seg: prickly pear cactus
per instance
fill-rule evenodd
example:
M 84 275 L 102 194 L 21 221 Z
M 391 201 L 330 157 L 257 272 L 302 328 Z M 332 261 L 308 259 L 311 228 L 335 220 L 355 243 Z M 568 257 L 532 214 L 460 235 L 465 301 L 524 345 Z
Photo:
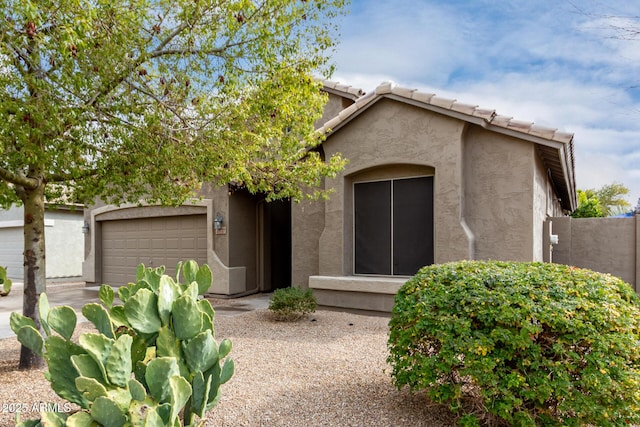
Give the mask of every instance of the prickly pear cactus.
M 20 342 L 45 357 L 48 367 L 47 377 L 54 391 L 63 398 L 80 406 L 82 410 L 72 414 L 42 413 L 42 419 L 22 422 L 19 426 L 51 425 L 120 427 L 125 426 L 194 426 L 203 424 L 206 412 L 214 407 L 220 399 L 220 386 L 228 381 L 234 373 L 234 360 L 227 358 L 232 346 L 229 340 L 216 341 L 213 327 L 215 313 L 209 301 L 198 297 L 212 285 L 212 273 L 207 265 L 199 266 L 194 260 L 178 264 L 176 280 L 164 274 L 164 267 L 153 269 L 139 265 L 135 282 L 118 289 L 119 305 L 114 289 L 107 285 L 102 285 L 99 292 L 100 303 L 89 303 L 82 308 L 82 315 L 95 325 L 98 333 L 82 333 L 77 344 L 71 340 L 77 321 L 74 309 L 64 306 L 50 307 L 45 293 L 40 296 L 39 311 L 44 337 L 40 333 L 32 319 L 12 312 L 10 323 Z
M 5 267 L 0 267 L 0 285 L 3 285 L 0 289 L 0 296 L 7 296 L 10 292 L 12 284 L 12 282 L 7 276 L 7 272 Z

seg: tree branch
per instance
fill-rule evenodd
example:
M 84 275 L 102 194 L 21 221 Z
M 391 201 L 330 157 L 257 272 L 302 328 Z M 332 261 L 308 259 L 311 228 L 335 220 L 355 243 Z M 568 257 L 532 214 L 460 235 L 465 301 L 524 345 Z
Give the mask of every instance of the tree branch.
M 58 173 L 50 175 L 47 181 L 54 183 L 67 183 L 71 181 L 85 179 L 89 177 L 94 176 L 97 172 L 94 168 L 88 169 L 79 174 L 72 174 Z
M 29 178 L 21 174 L 14 173 L 0 166 L 0 178 L 3 180 L 16 185 L 30 189 L 36 189 L 40 183 L 37 179 Z

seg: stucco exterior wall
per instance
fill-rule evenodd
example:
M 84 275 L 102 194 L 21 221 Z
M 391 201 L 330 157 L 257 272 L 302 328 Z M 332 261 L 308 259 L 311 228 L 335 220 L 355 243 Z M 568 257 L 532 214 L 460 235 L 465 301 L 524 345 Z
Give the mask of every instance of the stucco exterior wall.
M 351 273 L 351 255 L 350 210 L 350 191 L 348 178 L 362 172 L 387 166 L 404 165 L 400 167 L 421 166 L 431 168 L 435 172 L 434 183 L 435 263 L 468 258 L 468 239 L 460 222 L 463 192 L 461 152 L 462 148 L 461 140 L 464 129 L 464 123 L 406 104 L 387 99 L 383 99 L 334 134 L 329 136 L 323 145 L 327 157 L 339 152 L 350 161 L 345 169 L 335 179 L 326 179 L 326 187 L 336 189 L 325 205 L 325 227 L 320 240 L 319 257 L 319 274 L 327 276 L 339 276 Z
M 319 274 L 319 241 L 325 225 L 325 204 L 321 201 L 304 201 L 292 204 L 292 285 L 304 288 L 308 288 L 308 277 Z
M 256 225 L 256 202 L 255 197 L 245 192 L 237 192 L 229 197 L 228 233 L 229 245 L 229 267 L 239 267 L 245 269 L 245 283 L 243 287 L 234 289 L 232 293 L 237 293 L 257 289 L 257 272 L 256 265 L 257 243 L 256 238 L 257 234 Z
M 324 108 L 322 117 L 314 123 L 317 129 L 332 118 L 337 116 L 343 109 L 354 103 L 354 101 L 348 98 L 343 97 L 332 93 L 328 93 L 328 99 L 326 103 Z
M 465 144 L 465 199 L 466 221 L 474 237 L 475 259 L 493 259 L 523 261 L 530 261 L 534 259 L 534 196 L 535 164 L 535 149 L 532 143 L 496 134 L 472 125 L 467 133 Z
M 553 247 L 552 262 L 584 268 L 617 276 L 629 283 L 638 291 L 639 278 L 638 266 L 640 266 L 640 215 L 630 218 L 573 218 L 569 217 L 551 218 L 553 234 L 557 234 L 559 238 L 559 243 Z
M 382 98 L 328 136 L 323 145 L 327 157 L 339 152 L 350 161 L 345 169 L 334 179 L 327 179 L 325 187 L 335 190 L 329 200 L 293 209 L 293 275 L 296 281 L 309 277 L 309 286 L 315 290 L 321 304 L 385 311 L 394 298 L 385 291 L 395 287 L 406 278 L 353 276 L 353 183 L 395 178 L 426 176 L 434 176 L 434 263 L 442 263 L 464 259 L 495 259 L 521 261 L 542 261 L 549 252 L 549 240 L 545 233 L 545 221 L 548 216 L 562 211 L 546 168 L 535 143 L 485 129 L 473 124 L 388 98 Z M 321 229 L 316 253 L 315 237 Z

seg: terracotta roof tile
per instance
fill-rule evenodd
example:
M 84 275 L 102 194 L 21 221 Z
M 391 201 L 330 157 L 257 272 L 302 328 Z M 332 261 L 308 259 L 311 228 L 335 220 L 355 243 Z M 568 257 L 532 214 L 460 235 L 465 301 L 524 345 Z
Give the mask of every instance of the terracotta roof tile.
M 436 95 L 431 93 L 426 93 L 417 91 L 413 91 L 411 94 L 411 99 L 429 104 L 431 99 Z
M 339 113 L 338 118 L 341 120 L 343 120 L 359 109 L 359 106 L 355 103 L 344 109 Z
M 479 108 L 477 108 L 473 111 L 472 115 L 483 119 L 486 121 L 490 122 L 496 114 L 495 110 Z
M 417 92 L 417 90 L 400 87 L 392 87 L 391 91 L 394 95 L 403 96 L 403 97 L 411 99 L 414 92 Z
M 374 99 L 376 95 L 375 92 L 371 92 L 357 99 L 355 103 L 361 106 L 365 105 Z
M 322 80 L 323 86 L 330 89 L 352 95 L 355 100 L 355 104 L 340 112 L 339 116 L 326 123 L 323 129 L 329 129 L 339 124 L 356 111 L 379 97 L 390 94 L 453 111 L 484 120 L 488 124 L 563 143 L 571 142 L 573 134 L 559 132 L 555 129 L 536 125 L 531 122 L 516 120 L 509 116 L 499 115 L 492 109 L 481 108 L 476 105 L 461 103 L 453 99 L 439 97 L 434 94 L 397 86 L 391 81 L 384 82 L 377 87 L 374 92 L 365 93 L 362 89 L 355 88 L 338 82 Z
M 530 129 L 533 124 L 532 122 L 521 121 L 512 119 L 510 120 L 509 120 L 506 126 L 508 128 L 520 131 L 525 133 L 529 133 Z
M 356 98 L 365 95 L 365 93 L 362 89 L 347 85 L 343 84 L 339 82 L 328 80 L 320 80 L 323 86 L 328 89 L 332 89 L 336 91 L 351 95 L 351 96 Z
M 533 124 L 530 128 L 529 131 L 530 134 L 541 137 L 547 139 L 553 139 L 553 137 L 557 129 L 545 127 Z
M 491 121 L 490 123 L 494 125 L 504 127 L 506 128 L 509 122 L 510 120 L 511 122 L 512 117 L 508 116 L 500 115 L 495 115 Z
M 556 131 L 553 139 L 560 142 L 568 143 L 572 142 L 574 136 L 572 133 L 560 132 Z
M 461 112 L 461 113 L 469 115 L 473 115 L 474 111 L 477 109 L 477 105 L 466 104 L 458 102 L 455 102 L 450 108 L 454 111 Z
M 321 129 L 321 130 L 326 131 L 331 130 L 333 129 L 343 121 L 339 116 L 337 116 L 332 119 L 324 123 L 324 124 Z
M 432 105 L 440 107 L 447 109 L 451 109 L 452 105 L 457 101 L 454 99 L 449 99 L 436 96 L 435 96 L 431 98 L 430 103 Z
M 389 82 L 384 82 L 378 86 L 375 90 L 375 94 L 378 95 L 390 94 L 395 83 L 387 81 Z

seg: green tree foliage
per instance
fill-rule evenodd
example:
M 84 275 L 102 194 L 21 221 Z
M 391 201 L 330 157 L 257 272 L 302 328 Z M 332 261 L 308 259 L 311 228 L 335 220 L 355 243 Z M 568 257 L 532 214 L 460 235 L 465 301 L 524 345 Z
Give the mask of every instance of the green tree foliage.
M 640 423 L 640 300 L 632 287 L 613 276 L 556 264 L 464 261 L 424 267 L 398 291 L 390 322 L 389 361 L 393 368 L 392 375 L 398 387 L 407 386 L 416 391 L 423 390 L 435 402 L 446 404 L 460 415 L 460 425 L 478 425 L 483 417 L 489 425 L 502 425 L 499 421 L 518 426 L 571 426 L 592 425 L 603 426 L 636 425 Z
M 608 216 L 614 215 L 628 211 L 631 206 L 631 204 L 623 197 L 629 194 L 630 190 L 622 184 L 614 182 L 615 183 L 605 185 L 594 192 L 600 201 L 602 207 L 603 215 Z
M 593 190 L 578 190 L 578 208 L 571 213 L 571 217 L 578 218 L 584 218 L 603 217 L 602 207 L 599 198 L 595 195 Z
M 614 182 L 603 186 L 599 189 L 578 190 L 578 207 L 570 216 L 577 218 L 605 217 L 621 213 L 631 207 L 631 204 L 623 198 L 630 193 L 629 189 L 622 184 Z
M 312 188 L 325 176 L 333 176 L 345 163 L 339 156 L 324 160 L 313 148 L 321 141 L 314 131 L 314 120 L 320 117 L 325 100 L 311 74 L 328 77 L 332 68 L 327 59 L 334 44 L 336 17 L 340 14 L 345 0 L 232 0 L 224 2 L 209 0 L 132 0 L 115 2 L 107 0 L 0 0 L 3 28 L 0 34 L 0 208 L 23 203 L 25 222 L 25 314 L 39 323 L 36 307 L 37 296 L 45 289 L 44 203 L 90 202 L 99 197 L 109 203 L 140 202 L 178 204 L 193 196 L 204 181 L 219 185 L 231 182 L 241 184 L 253 192 L 265 192 L 270 199 L 281 197 L 302 198 L 302 188 Z M 33 355 L 23 352 L 20 365 L 24 367 L 37 363 Z

